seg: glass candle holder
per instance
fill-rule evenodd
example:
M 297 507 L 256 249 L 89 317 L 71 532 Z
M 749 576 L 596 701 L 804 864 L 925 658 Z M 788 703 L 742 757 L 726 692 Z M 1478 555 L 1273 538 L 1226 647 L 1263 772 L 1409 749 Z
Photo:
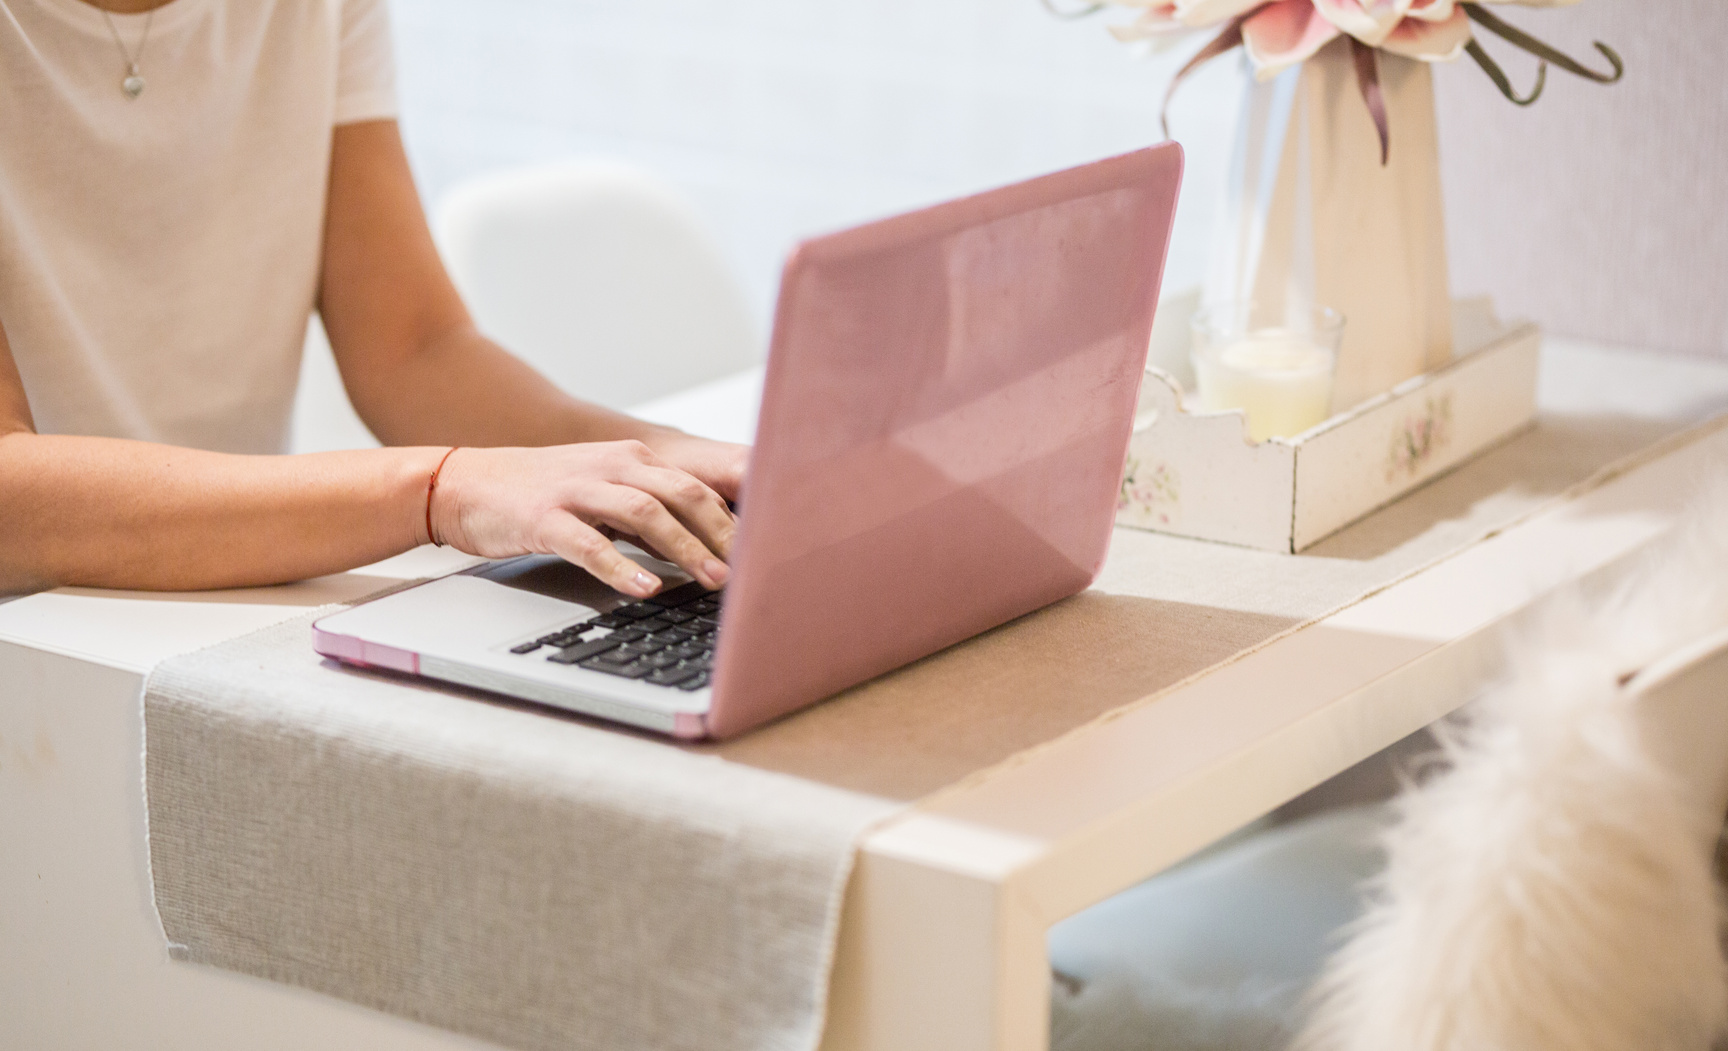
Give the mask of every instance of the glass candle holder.
M 1244 410 L 1250 439 L 1257 442 L 1273 437 L 1292 437 L 1328 419 L 1338 352 L 1342 339 L 1344 318 L 1327 307 L 1285 310 L 1281 305 L 1273 319 L 1250 302 L 1229 302 L 1204 308 L 1193 317 L 1193 360 L 1199 405 L 1207 411 Z

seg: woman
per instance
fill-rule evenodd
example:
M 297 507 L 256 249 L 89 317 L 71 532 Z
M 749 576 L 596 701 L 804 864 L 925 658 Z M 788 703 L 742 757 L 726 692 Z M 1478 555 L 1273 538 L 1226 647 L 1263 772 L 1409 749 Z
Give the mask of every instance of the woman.
M 613 549 L 609 536 L 636 536 L 711 588 L 724 584 L 746 448 L 702 440 L 572 399 L 475 330 L 432 245 L 394 120 L 393 73 L 385 0 L 0 0 L 0 593 L 70 584 L 149 589 L 192 589 L 267 584 L 349 569 L 434 540 L 489 558 L 528 553 L 560 554 L 626 594 L 649 596 L 662 582 Z M 385 449 L 283 457 L 305 325 L 314 307 L 322 315 L 351 401 Z

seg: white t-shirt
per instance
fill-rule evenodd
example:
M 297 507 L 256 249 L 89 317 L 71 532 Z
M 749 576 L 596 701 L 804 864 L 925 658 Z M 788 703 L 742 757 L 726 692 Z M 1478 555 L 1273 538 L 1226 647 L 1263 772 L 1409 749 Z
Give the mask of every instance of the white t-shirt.
M 39 432 L 132 438 L 234 452 L 281 452 L 286 446 L 301 351 L 319 274 L 332 130 L 338 124 L 395 116 L 394 73 L 385 0 L 174 0 L 154 12 L 138 67 L 146 88 L 133 100 L 121 90 L 128 64 L 101 11 L 79 0 L 0 0 L 0 314 Z M 137 55 L 146 15 L 111 16 L 123 45 Z

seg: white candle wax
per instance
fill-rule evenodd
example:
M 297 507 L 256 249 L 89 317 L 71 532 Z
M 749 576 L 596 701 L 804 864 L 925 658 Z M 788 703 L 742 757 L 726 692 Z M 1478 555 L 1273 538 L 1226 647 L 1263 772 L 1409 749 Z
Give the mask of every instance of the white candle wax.
M 1298 335 L 1285 332 L 1258 333 L 1222 346 L 1207 349 L 1194 357 L 1200 405 L 1207 410 L 1245 409 L 1251 440 L 1261 441 L 1273 436 L 1290 437 L 1328 419 L 1335 360 L 1334 353 Z

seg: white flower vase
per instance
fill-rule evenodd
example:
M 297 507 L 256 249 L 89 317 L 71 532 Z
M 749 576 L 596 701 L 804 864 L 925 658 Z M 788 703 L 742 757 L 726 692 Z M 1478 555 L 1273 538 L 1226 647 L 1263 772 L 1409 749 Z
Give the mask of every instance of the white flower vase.
M 1451 312 L 1431 71 L 1426 63 L 1380 53 L 1379 66 L 1390 132 L 1389 161 L 1382 167 L 1380 138 L 1360 91 L 1348 41 L 1340 38 L 1300 66 L 1250 87 L 1245 102 L 1217 246 L 1206 288 L 1207 301 L 1252 300 L 1261 307 L 1283 305 L 1294 312 L 1318 303 L 1341 312 L 1346 320 L 1331 409 L 1340 412 L 1452 360 Z

